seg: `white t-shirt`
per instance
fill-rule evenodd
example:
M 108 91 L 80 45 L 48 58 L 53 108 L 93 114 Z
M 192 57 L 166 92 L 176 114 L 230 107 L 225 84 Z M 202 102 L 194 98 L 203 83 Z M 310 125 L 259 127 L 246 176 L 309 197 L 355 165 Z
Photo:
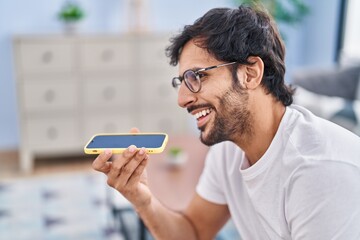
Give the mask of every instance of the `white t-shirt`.
M 348 131 L 328 121 L 317 117 L 307 110 L 301 107 L 293 105 L 287 108 L 272 143 L 260 160 L 250 167 L 243 151 L 232 142 L 223 142 L 211 147 L 205 163 L 205 167 L 197 187 L 197 193 L 206 200 L 219 204 L 227 204 L 234 222 L 242 238 L 246 240 L 285 239 L 327 240 L 332 239 L 360 239 L 360 138 Z

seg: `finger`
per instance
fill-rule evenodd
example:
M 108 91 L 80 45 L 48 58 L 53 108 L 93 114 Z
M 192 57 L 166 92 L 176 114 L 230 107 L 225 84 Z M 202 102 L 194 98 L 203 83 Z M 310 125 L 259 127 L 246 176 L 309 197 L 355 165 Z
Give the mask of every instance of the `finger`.
M 146 172 L 144 172 L 148 162 L 149 157 L 147 156 L 137 167 L 131 176 L 127 183 L 128 187 L 130 187 L 140 182 L 140 180 L 141 176 Z
M 130 129 L 130 133 L 139 133 L 140 131 L 138 128 L 134 127 Z
M 92 166 L 93 169 L 100 172 L 107 173 L 108 173 L 111 167 L 111 163 L 107 161 L 111 158 L 112 154 L 111 150 L 106 149 L 105 151 L 99 154 L 97 158 L 93 161 Z
M 136 154 L 132 160 L 130 161 L 125 165 L 123 167 L 121 170 L 121 173 L 118 178 L 119 180 L 118 182 L 122 184 L 123 185 L 118 185 L 121 187 L 125 186 L 136 169 L 141 163 L 143 160 L 147 158 L 147 156 L 145 148 L 141 148 Z
M 131 145 L 121 154 L 114 155 L 111 168 L 108 174 L 108 177 L 112 179 L 116 178 L 119 176 L 124 165 L 130 161 L 133 158 L 137 151 L 136 146 L 132 145 Z

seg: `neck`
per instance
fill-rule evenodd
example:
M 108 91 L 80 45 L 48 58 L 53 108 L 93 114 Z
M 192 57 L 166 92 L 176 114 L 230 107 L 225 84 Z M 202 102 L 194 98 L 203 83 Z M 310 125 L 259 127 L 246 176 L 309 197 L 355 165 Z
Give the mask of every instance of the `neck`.
M 269 99 L 265 99 L 257 100 L 258 104 L 260 102 L 261 104 L 254 105 L 249 109 L 255 109 L 252 112 L 252 130 L 251 134 L 242 137 L 234 142 L 244 151 L 249 161 L 250 165 L 255 164 L 265 153 L 269 147 L 277 131 L 280 124 L 282 118 L 285 112 L 285 108 L 282 103 L 274 100 L 270 95 L 266 95 L 265 98 L 271 98 L 271 102 Z

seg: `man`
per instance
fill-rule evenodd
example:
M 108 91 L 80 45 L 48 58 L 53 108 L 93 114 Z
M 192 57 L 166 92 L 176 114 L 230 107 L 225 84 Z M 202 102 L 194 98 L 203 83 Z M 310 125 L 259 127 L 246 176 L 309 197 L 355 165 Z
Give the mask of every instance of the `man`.
M 145 172 L 148 156 L 145 149 L 137 150 L 134 145 L 121 155 L 113 156 L 113 162 L 107 162 L 111 155 L 109 151 L 99 155 L 93 164 L 93 168 L 108 175 L 108 184 L 116 189 L 130 201 L 154 237 L 158 239 L 212 239 L 231 216 L 243 239 L 360 239 L 360 138 L 336 125 L 317 117 L 302 107 L 292 105 L 292 90 L 284 84 L 284 46 L 275 24 L 266 13 L 244 6 L 235 9 L 219 8 L 211 10 L 193 24 L 186 26 L 180 34 L 174 37 L 167 51 L 173 65 L 179 64 L 180 77 L 173 78 L 173 86 L 179 88 L 178 104 L 196 118 L 202 143 L 212 146 L 207 157 L 205 167 L 197 187 L 197 192 L 186 210 L 180 213 L 167 209 L 153 196 L 147 185 Z

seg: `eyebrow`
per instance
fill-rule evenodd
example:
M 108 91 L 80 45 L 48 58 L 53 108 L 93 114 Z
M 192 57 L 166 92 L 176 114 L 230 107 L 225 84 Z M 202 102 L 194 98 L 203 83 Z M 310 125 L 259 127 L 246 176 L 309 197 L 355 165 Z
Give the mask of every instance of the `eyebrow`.
M 206 68 L 207 67 L 193 67 L 191 70 L 195 71 Z
M 208 67 L 200 67 L 194 66 L 196 67 L 190 68 L 186 70 L 182 73 L 183 75 L 186 71 L 190 70 L 194 71 L 194 72 L 202 69 L 206 69 Z
M 190 70 L 197 71 L 201 69 L 204 69 L 206 67 L 200 67 L 196 66 L 187 70 Z
M 201 69 L 204 69 L 204 67 L 196 67 L 195 65 L 195 67 L 187 69 L 180 74 L 182 75 L 178 75 L 182 77 L 186 71 L 191 70 L 195 72 Z

